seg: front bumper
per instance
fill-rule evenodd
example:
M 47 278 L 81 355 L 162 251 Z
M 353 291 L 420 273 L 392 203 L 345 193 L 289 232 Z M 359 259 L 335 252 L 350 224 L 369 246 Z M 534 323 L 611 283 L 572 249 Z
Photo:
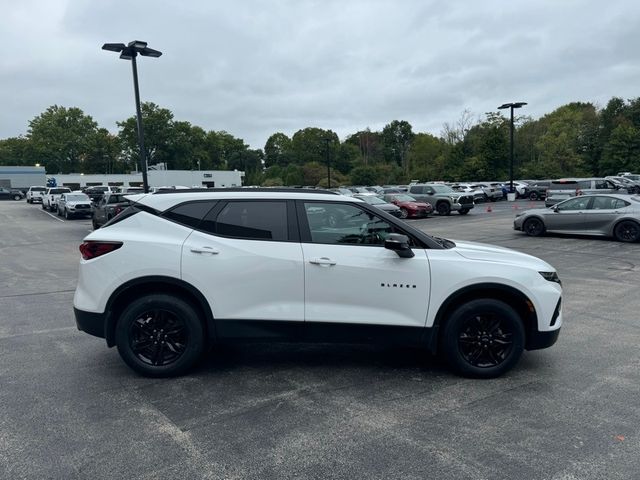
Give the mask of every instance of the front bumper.
M 527 338 L 525 349 L 528 350 L 533 350 L 542 349 L 550 347 L 555 344 L 559 336 L 560 328 L 550 331 L 538 331 L 530 332 Z

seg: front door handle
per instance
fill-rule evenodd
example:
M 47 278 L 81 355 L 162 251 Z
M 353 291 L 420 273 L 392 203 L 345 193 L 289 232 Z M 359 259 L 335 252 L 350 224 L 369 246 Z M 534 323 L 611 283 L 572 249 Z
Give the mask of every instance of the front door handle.
M 336 265 L 336 262 L 327 257 L 322 257 L 318 258 L 314 258 L 310 260 L 309 259 L 309 263 L 322 266 L 332 266 Z
M 219 250 L 215 249 L 212 247 L 206 246 L 202 246 L 204 247 L 196 248 L 192 248 L 189 250 L 193 253 L 214 255 L 219 254 Z

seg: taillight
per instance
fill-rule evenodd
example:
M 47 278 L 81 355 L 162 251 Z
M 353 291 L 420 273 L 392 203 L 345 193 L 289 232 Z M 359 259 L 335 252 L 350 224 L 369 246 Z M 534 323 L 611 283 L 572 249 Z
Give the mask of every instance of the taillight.
M 86 241 L 80 245 L 79 249 L 81 253 L 84 260 L 89 260 L 103 255 L 111 252 L 120 248 L 124 244 L 121 242 L 110 242 L 90 241 Z

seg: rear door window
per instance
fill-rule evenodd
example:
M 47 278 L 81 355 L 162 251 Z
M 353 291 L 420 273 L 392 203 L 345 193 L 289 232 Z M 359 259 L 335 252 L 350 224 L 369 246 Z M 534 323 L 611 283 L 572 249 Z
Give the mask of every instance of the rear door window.
M 220 209 L 215 209 L 208 214 L 200 226 L 201 230 L 221 236 L 243 239 L 279 241 L 288 241 L 287 205 L 285 201 L 230 201 Z

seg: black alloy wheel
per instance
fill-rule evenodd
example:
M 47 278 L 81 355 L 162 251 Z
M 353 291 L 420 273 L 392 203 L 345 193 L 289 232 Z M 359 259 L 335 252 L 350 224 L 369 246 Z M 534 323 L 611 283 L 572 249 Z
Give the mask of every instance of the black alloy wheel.
M 406 208 L 402 207 L 400 209 L 400 218 L 405 219 L 407 219 L 409 216 L 408 210 Z
M 544 223 L 538 218 L 532 218 L 525 221 L 523 225 L 523 230 L 527 235 L 532 236 L 540 236 L 544 233 L 545 229 Z
M 437 213 L 441 216 L 445 216 L 450 215 L 451 211 L 451 209 L 450 205 L 446 202 L 441 202 L 436 205 L 436 207 Z
M 538 194 L 535 192 L 531 192 L 529 195 L 529 199 L 532 201 L 534 201 L 538 200 Z
M 508 305 L 500 301 L 491 299 L 479 299 L 468 302 L 455 310 L 445 325 L 440 345 L 441 351 L 452 368 L 463 375 L 482 378 L 493 378 L 504 373 L 515 365 L 523 352 L 525 335 L 523 324 L 517 313 Z
M 633 221 L 629 220 L 625 220 L 616 225 L 614 232 L 614 236 L 618 241 L 630 243 L 640 241 L 640 225 Z
M 142 297 L 130 304 L 121 315 L 116 326 L 116 343 L 121 357 L 133 370 L 145 376 L 162 377 L 180 375 L 192 367 L 200 358 L 204 351 L 205 341 L 204 329 L 200 317 L 192 305 L 178 297 L 162 294 L 154 294 Z

